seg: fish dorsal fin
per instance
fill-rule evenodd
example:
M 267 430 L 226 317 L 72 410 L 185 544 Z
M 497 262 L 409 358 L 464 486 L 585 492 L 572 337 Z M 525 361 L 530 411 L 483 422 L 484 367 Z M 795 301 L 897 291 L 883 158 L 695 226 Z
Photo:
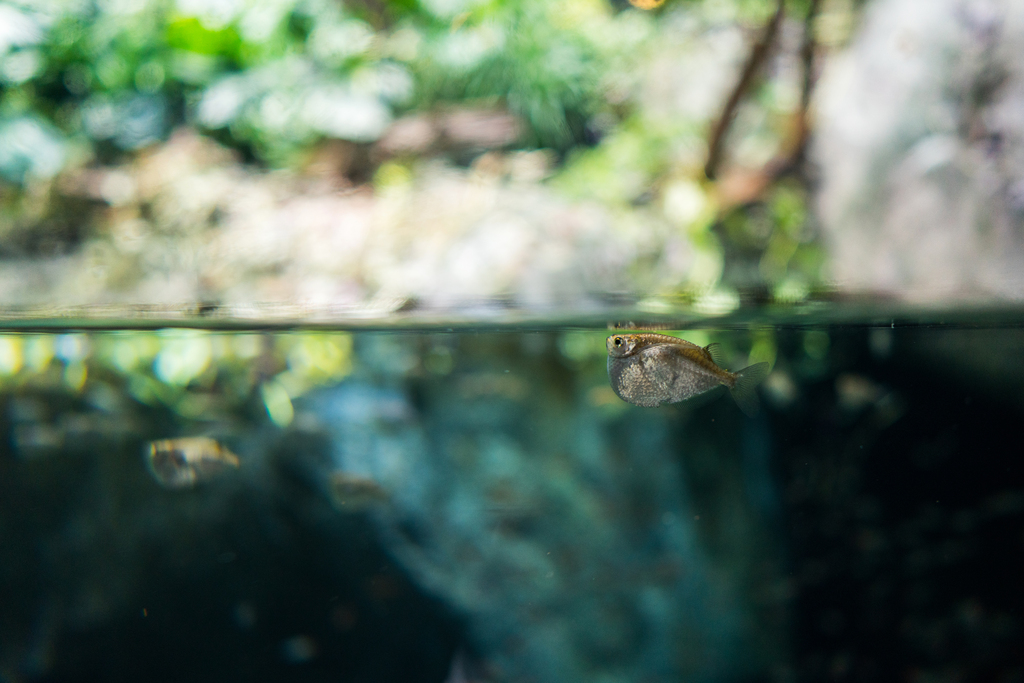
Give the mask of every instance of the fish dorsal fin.
M 706 357 L 717 365 L 721 365 L 724 359 L 721 345 L 718 343 L 710 343 L 702 349 Z

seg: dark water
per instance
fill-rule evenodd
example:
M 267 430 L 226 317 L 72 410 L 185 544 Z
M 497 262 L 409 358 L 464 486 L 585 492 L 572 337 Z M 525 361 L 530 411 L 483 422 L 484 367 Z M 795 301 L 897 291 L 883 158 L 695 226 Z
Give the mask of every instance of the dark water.
M 542 328 L 482 331 L 429 328 L 400 332 L 260 331 L 54 331 L 0 335 L 0 680 L 9 681 L 688 681 L 1024 681 L 1024 452 L 1024 328 L 991 317 L 972 321 L 961 316 L 956 325 L 883 325 L 873 318 L 841 325 L 709 326 L 681 335 L 698 343 L 720 342 L 731 370 L 765 359 L 775 368 L 760 390 L 761 412 L 746 418 L 723 392 L 651 410 L 622 403 L 607 385 L 603 330 Z M 150 441 L 205 436 L 238 457 L 239 463 L 187 488 L 163 487 L 146 463 Z

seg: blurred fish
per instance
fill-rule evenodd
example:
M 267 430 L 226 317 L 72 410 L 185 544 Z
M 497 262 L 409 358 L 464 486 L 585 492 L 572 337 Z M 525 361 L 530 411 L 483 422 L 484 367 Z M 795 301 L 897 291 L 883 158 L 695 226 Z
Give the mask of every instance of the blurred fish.
M 719 367 L 720 353 L 717 343 L 701 347 L 676 337 L 653 333 L 611 335 L 606 342 L 608 353 L 608 371 L 612 388 L 621 399 L 638 406 L 655 407 L 665 403 L 675 403 L 706 392 L 721 385 L 727 386 L 742 411 L 750 416 L 757 412 L 758 404 L 755 388 L 768 374 L 768 363 L 757 363 L 735 373 Z
M 678 329 L 679 325 L 666 322 L 646 322 L 624 321 L 608 322 L 608 329 L 615 330 L 669 330 Z
M 344 472 L 335 472 L 330 475 L 329 482 L 330 492 L 333 503 L 339 510 L 352 512 L 364 510 L 377 503 L 386 502 L 389 497 L 386 491 L 374 480 Z
M 184 489 L 193 487 L 198 483 L 217 475 L 229 466 L 237 468 L 240 463 L 238 457 L 214 439 L 206 437 L 183 437 L 183 438 L 159 440 L 149 443 L 147 451 L 149 469 L 155 479 L 163 486 L 170 489 Z

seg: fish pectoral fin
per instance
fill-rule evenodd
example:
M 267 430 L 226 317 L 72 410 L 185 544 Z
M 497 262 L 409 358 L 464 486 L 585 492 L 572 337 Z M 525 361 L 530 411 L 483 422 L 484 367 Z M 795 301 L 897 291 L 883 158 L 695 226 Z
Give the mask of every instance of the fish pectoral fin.
M 703 350 L 708 358 L 717 365 L 721 366 L 724 360 L 724 356 L 721 345 L 717 342 L 713 342 L 704 347 Z

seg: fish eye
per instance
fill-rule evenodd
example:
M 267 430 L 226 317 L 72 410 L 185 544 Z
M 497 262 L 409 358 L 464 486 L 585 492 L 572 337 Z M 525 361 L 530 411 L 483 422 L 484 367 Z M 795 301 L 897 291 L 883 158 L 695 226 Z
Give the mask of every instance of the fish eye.
M 614 345 L 618 347 L 622 345 L 622 338 L 618 337 L 616 337 L 613 341 Z

